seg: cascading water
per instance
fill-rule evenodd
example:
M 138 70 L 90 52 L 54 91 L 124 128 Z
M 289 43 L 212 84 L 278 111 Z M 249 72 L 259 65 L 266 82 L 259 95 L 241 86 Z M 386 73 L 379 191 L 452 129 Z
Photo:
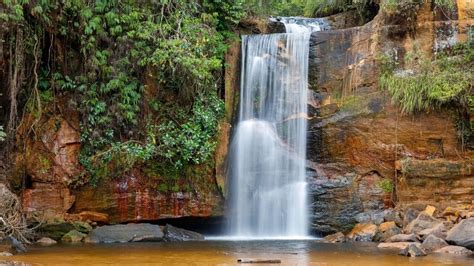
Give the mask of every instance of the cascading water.
M 282 34 L 252 35 L 242 37 L 242 70 L 239 119 L 232 143 L 230 171 L 232 183 L 231 200 L 231 235 L 238 238 L 306 238 L 308 233 L 307 197 L 305 180 L 307 89 L 309 40 L 312 31 L 320 30 L 324 24 L 322 20 L 313 19 L 309 20 L 294 18 L 282 19 L 287 33 Z

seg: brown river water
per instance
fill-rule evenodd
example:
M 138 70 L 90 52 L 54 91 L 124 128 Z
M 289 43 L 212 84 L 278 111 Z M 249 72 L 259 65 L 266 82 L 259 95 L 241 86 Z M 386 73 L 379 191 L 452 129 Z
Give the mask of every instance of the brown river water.
M 271 264 L 275 265 L 314 265 L 318 266 L 335 265 L 346 265 L 351 266 L 362 265 L 366 266 L 375 265 L 379 266 L 390 265 L 474 265 L 474 256 L 461 256 L 442 254 L 432 254 L 424 257 L 410 258 L 401 256 L 392 251 L 382 251 L 377 249 L 376 244 L 372 243 L 342 244 L 334 244 L 320 243 L 314 240 L 296 241 L 285 240 L 287 241 L 274 240 L 272 241 L 216 241 L 165 243 L 145 243 L 94 245 L 88 244 L 66 245 L 60 245 L 49 247 L 31 247 L 28 253 L 9 257 L 0 257 L 0 265 L 243 265 L 266 265 L 264 264 L 238 264 L 237 259 L 264 259 L 281 260 L 281 264 Z

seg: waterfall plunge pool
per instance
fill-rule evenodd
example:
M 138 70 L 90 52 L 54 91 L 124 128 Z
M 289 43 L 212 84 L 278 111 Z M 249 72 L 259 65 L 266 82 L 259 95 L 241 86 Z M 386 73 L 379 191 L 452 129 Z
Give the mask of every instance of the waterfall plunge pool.
M 375 265 L 379 266 L 392 265 L 472 265 L 473 257 L 466 257 L 442 254 L 431 254 L 425 257 L 409 258 L 398 255 L 393 251 L 379 250 L 376 243 L 352 243 L 336 244 L 322 243 L 312 240 L 273 240 L 271 241 L 213 241 L 191 242 L 174 242 L 111 244 L 96 244 L 58 245 L 50 247 L 31 247 L 28 253 L 9 257 L 0 257 L 0 265 L 102 265 L 106 264 L 121 265 L 237 265 L 237 259 L 249 258 L 254 259 L 268 259 L 281 260 L 281 265 L 362 265 L 366 266 Z

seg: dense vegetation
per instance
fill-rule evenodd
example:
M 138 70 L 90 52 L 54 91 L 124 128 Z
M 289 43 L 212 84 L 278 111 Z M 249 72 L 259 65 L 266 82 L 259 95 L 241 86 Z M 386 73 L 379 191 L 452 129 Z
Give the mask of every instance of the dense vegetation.
M 82 146 L 80 159 L 89 181 L 95 182 L 102 177 L 118 175 L 132 168 L 135 164 L 155 160 L 179 169 L 189 164 L 202 164 L 210 159 L 214 149 L 218 123 L 223 113 L 223 101 L 217 97 L 223 64 L 223 56 L 227 48 L 226 40 L 232 37 L 232 29 L 244 14 L 242 5 L 238 2 L 226 0 L 187 1 L 183 0 L 139 1 L 99 0 L 95 1 L 46 1 L 8 0 L 0 3 L 0 23 L 4 31 L 2 36 L 6 53 L 1 55 L 11 63 L 8 72 L 8 84 L 12 93 L 7 132 L 12 139 L 17 128 L 23 136 L 36 136 L 42 122 L 48 117 L 62 113 L 66 109 L 77 109 L 80 117 L 80 129 Z M 25 121 L 32 126 L 18 128 Z M 1 129 L 0 139 L 7 137 Z

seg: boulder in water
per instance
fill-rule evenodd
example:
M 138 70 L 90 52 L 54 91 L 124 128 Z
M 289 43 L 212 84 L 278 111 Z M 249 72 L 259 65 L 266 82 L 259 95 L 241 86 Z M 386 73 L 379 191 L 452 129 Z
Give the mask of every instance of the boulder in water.
M 405 249 L 410 243 L 414 243 L 412 242 L 396 242 L 392 243 L 380 243 L 377 247 L 381 249 L 396 249 L 400 250 Z
M 44 246 L 54 245 L 58 242 L 52 239 L 47 237 L 44 237 L 36 241 L 37 244 Z
M 474 218 L 470 218 L 468 219 L 462 220 L 459 224 L 455 225 L 452 229 L 448 231 L 446 239 L 449 243 L 453 243 L 459 246 L 462 246 L 467 248 L 471 250 L 474 250 Z
M 196 232 L 191 231 L 175 227 L 171 225 L 167 224 L 163 230 L 164 234 L 164 238 L 163 236 L 164 241 L 170 242 L 189 241 L 200 241 L 204 240 L 204 236 Z
M 98 227 L 92 230 L 88 237 L 85 240 L 85 242 L 90 243 L 114 243 L 137 242 L 146 242 L 163 241 L 163 234 L 160 228 L 160 226 L 151 224 L 127 224 L 123 225 L 121 224 L 119 225 L 110 225 Z
M 382 241 L 382 242 L 388 239 L 393 236 L 401 233 L 401 229 L 397 226 L 395 222 L 391 221 L 393 222 L 385 222 L 379 225 L 378 231 L 374 239 L 376 241 Z
M 346 240 L 346 238 L 342 232 L 337 232 L 337 233 L 329 235 L 325 237 L 324 236 L 324 240 L 330 243 L 344 243 Z
M 372 241 L 377 232 L 377 226 L 374 224 L 357 224 L 347 236 L 349 240 L 353 241 L 368 242 Z
M 62 242 L 75 243 L 81 242 L 86 236 L 87 235 L 76 230 L 71 230 L 71 231 L 64 235 L 61 239 Z
M 425 251 L 422 249 L 420 244 L 418 243 L 409 243 L 407 247 L 401 250 L 399 254 L 404 256 L 415 257 L 421 256 L 425 256 L 427 255 Z
M 448 245 L 450 246 L 446 246 L 435 251 L 433 252 L 438 253 L 444 253 L 458 255 L 469 255 L 474 253 L 470 250 L 464 247 L 460 246 Z
M 434 251 L 449 245 L 447 242 L 442 239 L 433 235 L 429 235 L 423 242 L 421 246 L 425 251 L 430 252 Z

